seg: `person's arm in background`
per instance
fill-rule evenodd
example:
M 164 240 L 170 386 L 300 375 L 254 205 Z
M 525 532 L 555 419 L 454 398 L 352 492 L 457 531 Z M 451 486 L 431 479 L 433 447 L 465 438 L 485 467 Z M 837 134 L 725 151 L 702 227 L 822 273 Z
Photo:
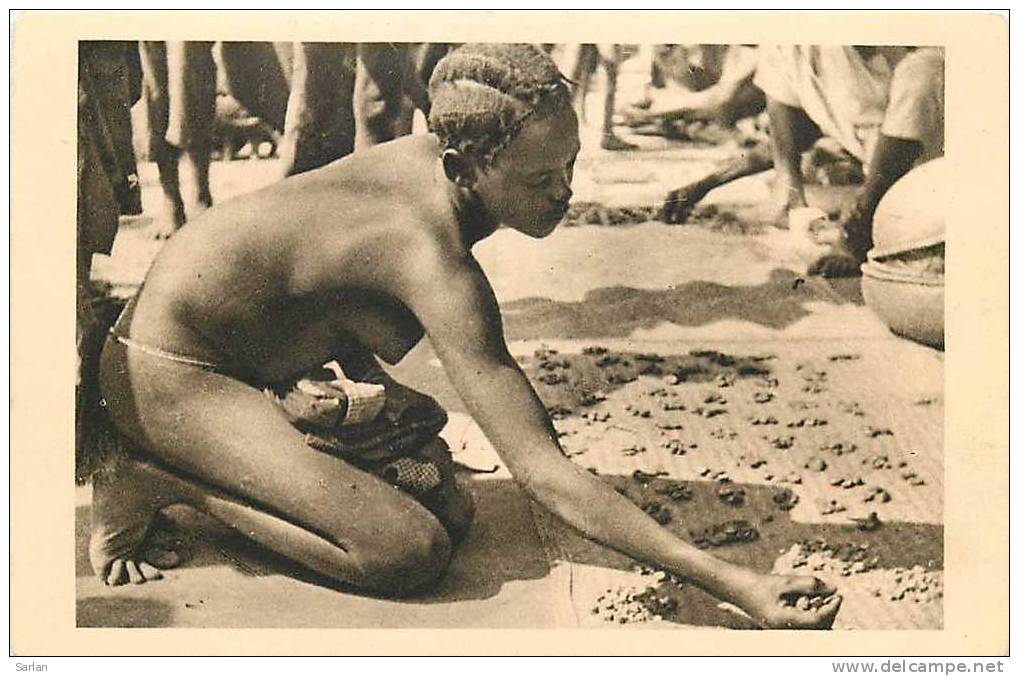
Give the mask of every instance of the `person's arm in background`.
M 725 55 L 720 76 L 716 82 L 702 89 L 696 89 L 675 85 L 656 92 L 647 110 L 632 105 L 625 114 L 631 127 L 658 121 L 672 121 L 676 120 L 716 122 L 729 127 L 742 118 L 759 114 L 764 109 L 765 99 L 763 92 L 753 83 L 757 65 L 757 48 L 752 46 L 734 45 L 729 48 Z
M 922 145 L 916 141 L 894 138 L 881 134 L 876 142 L 869 173 L 861 190 L 852 197 L 840 213 L 838 224 L 841 230 L 841 240 L 832 245 L 832 250 L 809 266 L 808 274 L 829 277 L 839 277 L 855 275 L 872 245 L 872 229 L 874 213 L 882 197 L 895 182 L 910 170 L 922 152 Z

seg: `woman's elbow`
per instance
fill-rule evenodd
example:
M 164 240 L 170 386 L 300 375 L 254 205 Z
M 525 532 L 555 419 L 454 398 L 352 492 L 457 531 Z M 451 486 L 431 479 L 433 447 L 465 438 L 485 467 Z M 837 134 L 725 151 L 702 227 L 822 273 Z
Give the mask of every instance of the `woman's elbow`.
M 567 516 L 576 501 L 570 499 L 571 493 L 569 487 L 560 478 L 541 472 L 530 472 L 515 476 L 516 481 L 523 491 L 533 499 L 551 512 L 562 517 Z

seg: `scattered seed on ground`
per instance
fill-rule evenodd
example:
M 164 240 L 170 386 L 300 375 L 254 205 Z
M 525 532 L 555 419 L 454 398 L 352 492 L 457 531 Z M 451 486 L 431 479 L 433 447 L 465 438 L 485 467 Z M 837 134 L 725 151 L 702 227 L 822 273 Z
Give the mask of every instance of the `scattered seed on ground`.
M 892 498 L 889 492 L 882 487 L 876 486 L 869 488 L 863 499 L 864 502 L 875 502 L 885 503 L 890 502 Z
M 673 483 L 669 483 L 658 486 L 654 491 L 658 494 L 667 497 L 674 501 L 679 502 L 691 500 L 693 496 L 690 488 L 684 485 Z
M 635 469 L 632 474 L 633 479 L 643 484 L 647 484 L 656 478 L 668 475 L 668 472 L 664 470 L 660 470 L 652 472 L 647 472 L 640 469 Z
M 785 450 L 790 448 L 794 445 L 795 437 L 791 436 L 767 436 L 761 437 L 775 448 L 781 450 Z
M 852 361 L 860 359 L 861 354 L 853 353 L 840 353 L 828 356 L 829 361 L 834 362 Z
M 828 421 L 816 418 L 800 418 L 789 422 L 785 425 L 790 428 L 817 427 L 826 426 Z
M 863 417 L 865 414 L 857 402 L 839 402 L 838 407 L 843 412 L 858 417 Z
M 771 498 L 778 508 L 784 511 L 789 511 L 794 508 L 799 501 L 798 495 L 790 489 L 782 488 L 777 491 Z
M 872 555 L 866 543 L 861 544 L 846 542 L 832 544 L 822 539 L 797 542 L 775 562 L 775 572 L 797 572 L 801 569 L 822 573 L 827 572 L 847 576 L 873 571 L 879 563 L 878 558 Z
M 685 443 L 677 439 L 669 439 L 661 445 L 671 453 L 669 454 L 680 456 L 685 455 L 690 451 L 698 447 L 696 443 Z
M 879 518 L 877 512 L 872 511 L 865 517 L 852 519 L 856 524 L 857 529 L 864 532 L 871 532 L 878 529 L 883 525 Z
M 715 491 L 720 500 L 732 506 L 739 507 L 744 505 L 746 498 L 746 494 L 745 489 L 729 485 L 722 485 Z
M 863 478 L 858 476 L 854 477 L 843 476 L 833 479 L 830 483 L 832 486 L 841 487 L 845 489 L 850 489 L 855 487 L 864 485 L 865 482 Z
M 848 442 L 830 442 L 820 446 L 818 450 L 825 452 L 829 452 L 836 456 L 841 456 L 845 454 L 853 453 L 857 450 L 857 446 L 855 444 Z
M 690 531 L 691 539 L 695 546 L 704 549 L 732 544 L 752 542 L 759 538 L 759 531 L 748 522 L 744 520 L 731 520 L 712 525 L 703 529 Z
M 735 382 L 735 378 L 730 374 L 721 374 L 715 378 L 715 383 L 717 387 L 723 388 L 727 388 L 732 386 Z
M 807 469 L 818 472 L 824 471 L 827 467 L 827 463 L 824 459 L 817 456 L 812 456 L 803 465 L 805 469 Z
M 829 515 L 846 511 L 845 506 L 833 499 L 820 498 L 814 501 L 822 515 Z
M 672 517 L 671 512 L 668 507 L 659 502 L 652 500 L 648 500 L 639 505 L 641 509 L 661 525 L 666 525 L 672 521 Z
M 572 409 L 559 405 L 554 405 L 548 408 L 548 413 L 553 420 L 559 420 L 565 418 L 573 413 Z

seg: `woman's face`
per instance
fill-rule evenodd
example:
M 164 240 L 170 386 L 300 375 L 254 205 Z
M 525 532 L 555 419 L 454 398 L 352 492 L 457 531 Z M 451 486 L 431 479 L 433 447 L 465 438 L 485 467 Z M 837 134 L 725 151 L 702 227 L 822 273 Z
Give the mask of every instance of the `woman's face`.
M 528 119 L 515 137 L 497 156 L 493 165 L 478 173 L 474 189 L 491 215 L 500 223 L 533 237 L 542 238 L 551 233 L 565 215 L 572 193 L 571 186 L 574 164 L 580 148 L 577 117 L 570 105 L 561 105 L 552 112 Z

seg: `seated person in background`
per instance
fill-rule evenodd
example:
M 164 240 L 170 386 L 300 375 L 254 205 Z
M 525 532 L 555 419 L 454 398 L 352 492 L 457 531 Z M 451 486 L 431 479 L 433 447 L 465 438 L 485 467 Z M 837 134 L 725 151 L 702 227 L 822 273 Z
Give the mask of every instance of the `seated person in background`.
M 840 238 L 829 251 L 810 264 L 810 273 L 838 277 L 857 273 L 871 245 L 872 214 L 889 187 L 913 167 L 944 154 L 944 52 L 937 48 L 823 46 L 790 46 L 762 47 L 754 82 L 766 94 L 780 207 L 785 216 L 792 209 L 806 206 L 800 155 L 822 134 L 834 138 L 844 149 L 863 163 L 866 178 L 863 187 L 842 210 L 839 218 Z
M 550 234 L 566 213 L 578 145 L 578 124 L 565 80 L 549 57 L 533 46 L 484 44 L 462 47 L 440 61 L 431 79 L 430 135 L 405 136 L 216 206 L 182 228 L 161 250 L 142 288 L 107 339 L 99 375 L 108 414 L 135 454 L 94 480 L 91 561 L 96 574 L 111 584 L 157 578 L 159 572 L 145 560 L 152 517 L 168 503 L 186 502 L 230 524 L 248 537 L 335 582 L 374 594 L 403 595 L 429 590 L 444 576 L 454 543 L 472 519 L 465 495 L 453 489 L 436 501 L 420 502 L 382 473 L 311 446 L 264 388 L 295 379 L 333 359 L 353 381 L 383 384 L 396 409 L 436 407 L 430 399 L 400 386 L 382 372 L 375 356 L 395 364 L 426 334 L 463 401 L 524 491 L 587 537 L 686 579 L 721 599 L 736 604 L 766 627 L 819 628 L 831 626 L 842 599 L 816 577 L 767 575 L 724 562 L 679 539 L 606 483 L 565 458 L 547 412 L 506 346 L 496 296 L 470 248 L 503 225 L 539 239 Z M 448 480 L 448 449 L 429 450 Z

